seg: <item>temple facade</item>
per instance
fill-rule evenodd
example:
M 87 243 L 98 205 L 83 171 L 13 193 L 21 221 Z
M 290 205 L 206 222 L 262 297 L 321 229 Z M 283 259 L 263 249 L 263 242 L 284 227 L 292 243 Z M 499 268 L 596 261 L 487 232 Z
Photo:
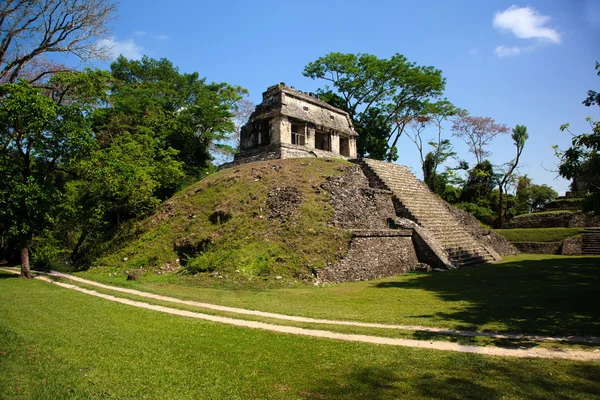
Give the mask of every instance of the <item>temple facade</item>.
M 298 91 L 281 83 L 270 87 L 263 94 L 263 99 L 242 128 L 240 134 L 240 151 L 235 157 L 233 164 L 272 159 L 307 157 L 334 157 L 352 159 L 357 157 L 356 144 L 357 134 L 348 113 L 318 99 L 315 94 Z

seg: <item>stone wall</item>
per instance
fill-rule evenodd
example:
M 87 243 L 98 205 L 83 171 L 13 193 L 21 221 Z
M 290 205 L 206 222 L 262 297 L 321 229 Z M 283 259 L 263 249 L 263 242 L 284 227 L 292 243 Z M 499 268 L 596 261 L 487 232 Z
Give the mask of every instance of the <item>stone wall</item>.
M 560 254 L 562 242 L 557 242 L 540 243 L 532 242 L 524 242 L 512 243 L 519 251 L 523 253 L 544 254 Z
M 566 255 L 578 255 L 582 254 L 582 250 L 583 236 L 578 234 L 577 236 L 569 237 L 563 241 L 561 254 Z
M 533 213 L 528 215 L 515 218 L 506 223 L 504 227 L 507 229 L 520 228 L 539 228 L 562 227 L 584 227 L 584 218 L 581 213 L 563 212 L 565 213 L 537 214 Z
M 333 226 L 351 231 L 353 236 L 347 253 L 342 259 L 318 273 L 318 279 L 328 282 L 340 282 L 366 280 L 396 275 L 414 270 L 419 264 L 412 239 L 413 228 L 397 229 L 393 222 L 396 217 L 390 191 L 371 188 L 367 179 L 359 166 L 352 166 L 342 175 L 331 178 L 320 188 L 330 193 L 330 202 L 334 210 L 334 214 L 330 222 Z
M 244 151 L 235 155 L 234 161 L 220 165 L 219 170 L 247 163 L 261 161 L 266 161 L 276 159 L 303 158 L 332 158 L 334 155 L 330 152 L 315 149 L 311 149 L 301 146 L 285 144 L 277 144 Z M 335 158 L 348 159 L 346 157 L 335 155 Z
M 358 166 L 351 166 L 347 173 L 330 179 L 321 187 L 331 194 L 331 203 L 335 212 L 331 224 L 344 229 L 390 229 L 389 222 L 396 217 L 392 199 L 392 193 L 389 191 L 371 188 L 366 178 Z
M 318 278 L 323 281 L 336 282 L 359 281 L 397 275 L 412 271 L 417 267 L 418 263 L 417 257 L 410 234 L 406 236 L 384 237 L 354 237 L 351 242 L 346 256 L 334 265 L 318 272 Z
M 600 215 L 598 215 L 586 214 L 585 221 L 585 226 L 586 228 L 591 227 L 600 227 Z
M 326 103 L 308 95 L 300 92 L 287 89 L 282 90 L 282 114 L 300 120 L 309 122 L 313 124 L 318 128 L 322 130 L 327 130 L 331 129 L 336 131 L 349 133 L 353 131 L 352 124 L 348 114 Z
M 240 151 L 245 151 L 270 145 L 283 144 L 290 144 L 302 145 L 309 149 L 316 147 L 325 150 L 336 156 L 340 155 L 340 137 L 345 139 L 344 156 L 351 158 L 356 158 L 356 132 L 349 114 L 318 99 L 316 95 L 298 91 L 282 83 L 268 88 L 263 94 L 263 101 L 257 106 L 246 124 L 240 130 Z M 316 145 L 315 136 L 317 131 L 327 136 L 327 146 Z M 294 131 L 301 136 L 292 135 L 292 125 L 297 125 Z

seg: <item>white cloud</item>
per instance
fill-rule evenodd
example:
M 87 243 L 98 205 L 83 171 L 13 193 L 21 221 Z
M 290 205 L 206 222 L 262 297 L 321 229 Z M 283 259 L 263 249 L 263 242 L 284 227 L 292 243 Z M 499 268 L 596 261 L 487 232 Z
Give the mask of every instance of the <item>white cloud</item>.
M 125 57 L 129 59 L 141 59 L 143 55 L 144 51 L 143 47 L 136 44 L 133 39 L 129 39 L 122 41 L 118 41 L 113 37 L 108 38 L 100 40 L 99 45 L 109 50 L 109 53 L 112 59 L 116 59 L 119 55 L 123 55 Z
M 512 32 L 516 37 L 524 39 L 536 39 L 545 40 L 558 44 L 561 40 L 561 34 L 555 29 L 546 25 L 552 18 L 541 14 L 532 7 L 520 7 L 513 5 L 502 12 L 496 12 L 493 21 L 493 27 Z
M 161 40 L 162 41 L 168 40 L 171 38 L 167 35 L 163 34 L 157 34 L 145 31 L 136 31 L 132 34 L 135 36 L 142 37 L 149 37 L 153 39 Z
M 501 46 L 496 47 L 495 52 L 499 57 L 516 56 L 524 52 L 528 52 L 533 50 L 535 48 L 532 46 L 524 47 L 512 46 L 512 47 L 501 45 Z

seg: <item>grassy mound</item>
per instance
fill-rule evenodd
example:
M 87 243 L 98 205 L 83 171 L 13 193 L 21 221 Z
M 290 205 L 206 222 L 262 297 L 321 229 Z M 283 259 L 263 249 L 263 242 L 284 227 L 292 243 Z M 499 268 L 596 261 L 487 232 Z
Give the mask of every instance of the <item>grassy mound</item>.
M 328 193 L 320 188 L 328 177 L 343 174 L 352 164 L 342 160 L 293 159 L 253 163 L 224 170 L 186 188 L 164 203 L 155 214 L 125 229 L 114 239 L 96 264 L 105 268 L 126 272 L 141 269 L 162 273 L 183 269 L 191 273 L 210 272 L 214 275 L 250 279 L 257 276 L 284 275 L 300 279 L 313 277 L 315 269 L 323 268 L 337 259 L 346 251 L 350 238 L 349 233 L 327 225 L 333 213 Z
M 523 242 L 554 242 L 563 241 L 565 238 L 577 235 L 583 233 L 584 229 L 582 228 L 517 228 L 513 229 L 495 229 L 494 231 L 502 236 L 507 240 L 514 243 Z

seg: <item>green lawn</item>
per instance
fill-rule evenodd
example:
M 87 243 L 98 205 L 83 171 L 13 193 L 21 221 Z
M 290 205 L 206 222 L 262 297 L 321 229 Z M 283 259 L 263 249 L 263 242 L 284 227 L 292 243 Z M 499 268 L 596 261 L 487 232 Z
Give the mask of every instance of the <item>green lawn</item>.
M 568 237 L 569 237 L 584 233 L 584 228 L 517 228 L 513 229 L 495 229 L 494 231 L 502 236 L 511 243 L 520 242 L 556 242 L 561 241 Z
M 234 327 L 142 310 L 77 293 L 38 281 L 27 281 L 0 272 L 0 397 L 4 399 L 155 399 L 224 398 L 315 399 L 357 398 L 380 399 L 415 398 L 528 398 L 551 399 L 574 398 L 587 399 L 600 397 L 600 364 L 550 360 L 516 359 L 342 342 L 285 335 Z
M 341 284 L 322 287 L 295 287 L 265 290 L 221 289 L 193 286 L 193 280 L 185 277 L 148 275 L 135 282 L 126 282 L 124 276 L 109 276 L 93 270 L 78 275 L 99 281 L 180 298 L 230 306 L 318 318 L 418 325 L 452 328 L 565 335 L 580 334 L 600 336 L 600 311 L 597 306 L 597 294 L 600 289 L 600 257 L 573 257 L 542 255 L 521 255 L 508 258 L 502 263 L 439 273 L 415 273 L 373 281 Z

